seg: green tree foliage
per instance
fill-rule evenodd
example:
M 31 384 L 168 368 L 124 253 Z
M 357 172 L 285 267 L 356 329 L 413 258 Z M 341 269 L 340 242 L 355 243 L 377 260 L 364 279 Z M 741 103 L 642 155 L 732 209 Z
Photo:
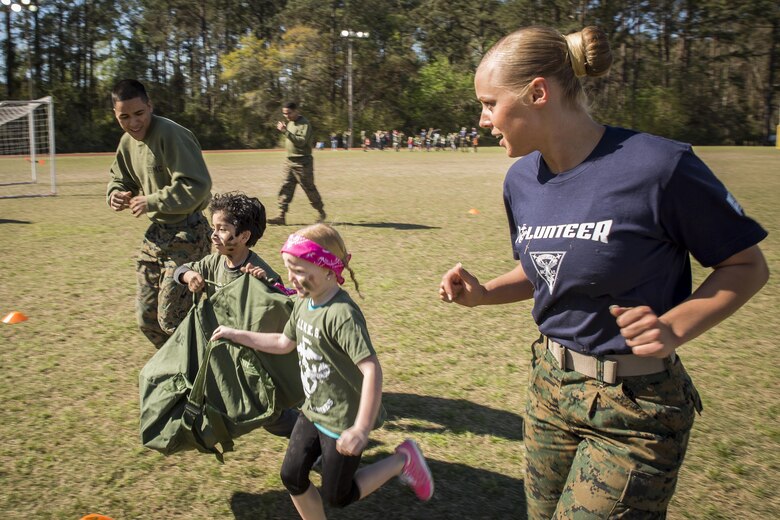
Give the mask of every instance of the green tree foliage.
M 488 49 L 502 34 L 498 14 L 502 3 L 497 0 L 423 0 L 413 13 L 419 22 L 418 37 L 423 51 L 428 58 L 445 58 L 451 63 L 457 63 L 475 66 Z
M 698 144 L 768 144 L 778 122 L 780 43 L 780 5 L 777 1 L 727 2 L 720 0 L 372 0 L 244 0 L 46 0 L 37 12 L 14 13 L 2 5 L 2 87 L 8 98 L 23 99 L 52 95 L 55 99 L 58 152 L 112 150 L 121 132 L 112 117 L 108 92 L 118 79 L 134 76 L 147 84 L 158 112 L 192 128 L 205 148 L 277 147 L 279 136 L 274 128 L 283 100 L 297 100 L 314 123 L 318 141 L 348 128 L 347 53 L 351 42 L 354 132 L 400 129 L 408 133 L 432 126 L 447 131 L 476 124 L 479 108 L 473 97 L 473 73 L 485 51 L 502 36 L 519 27 L 536 24 L 554 26 L 564 34 L 594 24 L 606 30 L 616 58 L 609 76 L 585 81 L 595 118 L 606 123 L 631 127 Z M 345 29 L 368 31 L 370 38 L 348 40 L 339 34 Z
M 415 128 L 429 127 L 438 128 L 445 132 L 457 131 L 461 126 L 477 126 L 480 107 L 474 95 L 473 73 L 452 65 L 447 58 L 439 57 L 428 62 L 420 68 L 416 84 L 403 99 L 407 105 Z
M 223 56 L 221 62 L 223 68 L 222 79 L 228 92 L 232 93 L 226 100 L 226 104 L 222 114 L 227 126 L 232 129 L 234 137 L 240 142 L 254 148 L 269 147 L 276 145 L 277 132 L 270 123 L 278 119 L 278 102 L 281 96 L 280 71 L 282 62 L 278 47 L 253 35 L 248 35 L 241 38 L 237 49 Z

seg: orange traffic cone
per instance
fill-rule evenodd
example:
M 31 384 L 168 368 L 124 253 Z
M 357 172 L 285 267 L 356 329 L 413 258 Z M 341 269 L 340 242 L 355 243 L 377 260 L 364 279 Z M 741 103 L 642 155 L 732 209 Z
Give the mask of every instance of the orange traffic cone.
M 10 324 L 14 324 L 22 322 L 27 320 L 29 318 L 21 312 L 17 311 L 13 311 L 6 315 L 2 320 L 3 323 Z
M 479 210 L 475 209 L 477 208 L 472 208 L 467 212 L 470 214 L 474 215 L 479 214 Z
M 80 520 L 112 520 L 111 518 L 105 515 L 93 513 L 91 513 L 81 518 Z

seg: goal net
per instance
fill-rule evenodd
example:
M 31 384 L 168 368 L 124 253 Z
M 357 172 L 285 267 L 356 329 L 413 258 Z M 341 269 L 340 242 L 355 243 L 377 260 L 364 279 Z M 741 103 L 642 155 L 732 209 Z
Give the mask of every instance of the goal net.
M 0 198 L 7 198 L 49 196 L 56 194 L 54 127 L 53 105 L 51 96 L 35 100 L 22 100 L 0 101 Z

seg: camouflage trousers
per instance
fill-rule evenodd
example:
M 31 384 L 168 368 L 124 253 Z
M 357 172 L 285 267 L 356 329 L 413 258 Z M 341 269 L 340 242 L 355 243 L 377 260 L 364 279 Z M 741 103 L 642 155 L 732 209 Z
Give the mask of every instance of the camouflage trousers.
M 299 184 L 308 198 L 310 203 L 315 210 L 322 212 L 323 208 L 323 203 L 320 195 L 314 183 L 313 157 L 309 156 L 305 157 L 285 160 L 284 169 L 284 179 L 278 195 L 278 205 L 282 213 L 286 213 L 293 198 L 296 187 Z
M 199 260 L 211 252 L 211 229 L 205 217 L 199 211 L 180 224 L 166 225 L 153 222 L 146 231 L 137 263 L 137 298 L 136 305 L 138 326 L 146 337 L 159 349 L 182 321 L 194 301 L 186 286 L 177 284 L 173 277 L 176 268 L 185 263 Z
M 675 490 L 679 470 L 683 461 L 695 413 L 702 410 L 699 396 L 679 358 L 669 363 L 666 371 L 651 375 L 621 378 L 614 384 L 606 384 L 573 371 L 560 371 L 552 355 L 540 341 L 533 344 L 534 351 L 524 429 L 526 453 L 525 490 L 528 519 L 665 519 L 668 504 Z

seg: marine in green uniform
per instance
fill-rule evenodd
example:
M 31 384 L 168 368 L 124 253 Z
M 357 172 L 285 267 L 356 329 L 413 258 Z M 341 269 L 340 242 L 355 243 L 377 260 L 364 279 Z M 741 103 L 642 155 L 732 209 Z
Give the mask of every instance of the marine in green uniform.
M 173 274 L 177 266 L 202 258 L 210 252 L 210 227 L 202 212 L 210 199 L 211 181 L 198 141 L 190 131 L 170 120 L 154 115 L 152 104 L 143 85 L 138 80 L 121 80 L 112 90 L 112 101 L 116 118 L 125 132 L 120 141 L 110 173 L 111 179 L 107 187 L 107 201 L 110 208 L 117 212 L 129 209 L 134 217 L 146 214 L 152 222 L 145 234 L 137 262 L 137 321 L 142 332 L 158 349 L 162 346 L 184 317 L 193 302 L 187 290 L 175 282 Z
M 298 110 L 297 104 L 293 102 L 286 102 L 281 110 L 287 122 L 277 121 L 277 129 L 285 135 L 287 156 L 284 167 L 284 180 L 279 192 L 278 203 L 280 212 L 277 216 L 268 220 L 268 224 L 285 225 L 285 216 L 294 195 L 296 185 L 300 184 L 314 209 L 319 213 L 318 222 L 325 221 L 326 215 L 321 197 L 314 183 L 314 175 L 312 151 L 313 131 L 310 123 Z

